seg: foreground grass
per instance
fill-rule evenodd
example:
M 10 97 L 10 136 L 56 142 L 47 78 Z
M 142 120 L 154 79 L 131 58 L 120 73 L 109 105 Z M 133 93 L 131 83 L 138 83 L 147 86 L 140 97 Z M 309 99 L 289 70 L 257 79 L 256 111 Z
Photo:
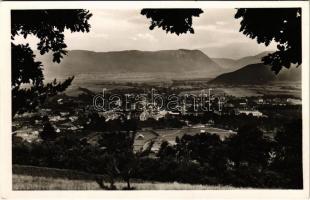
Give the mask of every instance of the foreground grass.
M 73 170 L 42 167 L 22 165 L 13 165 L 13 190 L 102 190 L 96 182 L 94 181 L 96 177 L 101 176 L 105 180 L 104 176 L 96 174 L 91 174 L 83 172 Z M 228 186 L 222 186 L 220 185 L 216 186 L 196 184 L 195 185 L 175 182 L 171 183 L 154 182 L 150 182 L 141 180 L 132 180 L 131 186 L 138 190 L 208 190 L 231 189 L 237 189 L 236 187 Z M 115 185 L 119 191 L 120 190 L 126 187 L 126 183 L 121 181 L 116 181 Z M 105 183 L 105 185 L 109 186 L 109 183 Z
M 102 190 L 99 186 L 95 181 L 89 180 L 72 180 L 64 178 L 39 177 L 35 176 L 25 175 L 19 175 L 13 174 L 13 190 Z M 200 184 L 195 185 L 179 183 L 174 182 L 174 183 L 145 182 L 135 182 L 131 185 L 137 190 L 208 190 L 231 189 L 238 189 L 233 187 L 227 186 L 220 186 L 198 185 Z M 116 182 L 117 189 L 121 189 L 127 186 L 125 182 Z

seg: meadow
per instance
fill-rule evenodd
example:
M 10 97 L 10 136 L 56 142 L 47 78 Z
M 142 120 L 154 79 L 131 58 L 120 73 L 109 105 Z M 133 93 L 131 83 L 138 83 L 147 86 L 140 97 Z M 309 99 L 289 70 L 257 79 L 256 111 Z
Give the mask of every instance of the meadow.
M 95 175 L 74 171 L 73 170 L 57 169 L 41 167 L 27 166 L 23 166 L 15 165 L 13 168 L 13 181 L 12 179 L 13 190 L 102 190 L 93 178 Z M 208 190 L 231 189 L 237 189 L 236 187 L 228 186 L 216 185 L 216 186 L 197 184 L 189 184 L 174 182 L 169 183 L 157 182 L 151 182 L 135 180 L 131 183 L 135 190 Z M 126 187 L 126 183 L 121 181 L 116 181 L 115 185 L 119 191 Z

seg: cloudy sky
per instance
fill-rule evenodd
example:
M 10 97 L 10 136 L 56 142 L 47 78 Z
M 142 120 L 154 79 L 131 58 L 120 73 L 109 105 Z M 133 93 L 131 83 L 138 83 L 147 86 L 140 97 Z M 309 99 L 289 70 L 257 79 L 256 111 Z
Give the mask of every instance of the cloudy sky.
M 202 9 L 205 11 L 200 16 L 194 18 L 193 25 L 195 32 L 194 34 L 184 34 L 179 36 L 172 34 L 168 34 L 161 29 L 149 30 L 149 19 L 141 15 L 139 10 L 123 10 L 90 10 L 94 14 L 90 20 L 91 30 L 89 33 L 75 33 L 65 32 L 65 39 L 69 50 L 77 49 L 88 50 L 100 52 L 107 51 L 134 50 L 144 50 L 151 51 L 173 49 L 202 49 L 209 57 L 216 57 L 239 58 L 257 54 L 263 51 L 271 50 L 275 50 L 275 43 L 266 48 L 263 44 L 258 45 L 255 40 L 249 39 L 239 31 L 240 25 L 238 20 L 234 19 L 235 9 Z M 34 38 L 27 38 L 31 45 L 35 45 L 36 42 Z

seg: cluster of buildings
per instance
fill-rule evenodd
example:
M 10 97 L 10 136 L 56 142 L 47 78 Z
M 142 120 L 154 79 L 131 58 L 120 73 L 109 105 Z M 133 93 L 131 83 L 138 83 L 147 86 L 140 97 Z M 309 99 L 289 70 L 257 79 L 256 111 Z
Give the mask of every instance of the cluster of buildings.
M 58 98 L 50 105 L 54 105 L 54 108 L 50 106 L 43 108 L 36 113 L 26 113 L 21 115 L 17 115 L 14 119 L 13 126 L 13 134 L 29 141 L 34 141 L 42 130 L 42 116 L 48 116 L 49 120 L 54 127 L 57 133 L 61 133 L 65 131 L 80 131 L 84 129 L 83 124 L 87 124 L 88 120 L 87 117 L 90 112 L 96 112 L 100 117 L 104 117 L 106 121 L 114 120 L 122 117 L 126 119 L 134 118 L 143 121 L 150 119 L 158 120 L 170 116 L 181 118 L 186 115 L 192 115 L 196 116 L 204 113 L 204 111 L 195 111 L 193 101 L 184 101 L 181 97 L 176 110 L 167 109 L 165 104 L 164 109 L 160 108 L 156 103 L 153 103 L 146 99 L 142 103 L 142 110 L 135 110 L 136 105 L 133 101 L 130 105 L 131 111 L 126 111 L 110 110 L 102 112 L 96 111 L 91 109 L 92 105 L 78 104 L 72 104 L 72 99 L 70 103 L 67 103 L 65 98 Z M 223 101 L 222 110 L 214 109 L 212 112 L 219 115 L 225 114 L 234 115 L 246 115 L 256 117 L 268 117 L 259 110 L 260 106 L 271 105 L 283 106 L 286 105 L 301 105 L 301 100 L 296 98 L 263 97 L 256 97 L 242 98 L 226 96 L 221 100 Z M 213 106 L 217 105 L 217 97 L 212 97 L 211 99 L 207 99 Z M 141 141 L 145 141 L 147 137 L 142 133 L 140 133 L 139 138 Z M 197 107 L 201 106 L 203 102 L 198 102 Z M 197 132 L 202 132 L 207 130 L 202 129 Z

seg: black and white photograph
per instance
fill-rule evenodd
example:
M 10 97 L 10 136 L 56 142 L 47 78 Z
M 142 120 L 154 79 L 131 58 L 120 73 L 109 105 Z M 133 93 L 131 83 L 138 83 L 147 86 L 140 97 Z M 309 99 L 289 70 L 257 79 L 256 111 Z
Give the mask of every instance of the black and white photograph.
M 119 8 L 90 7 L 80 8 L 10 9 L 10 64 L 7 68 L 10 73 L 10 116 L 10 132 L 0 133 L 9 135 L 11 146 L 10 164 L 12 191 L 26 191 L 85 190 L 89 191 L 186 190 L 246 190 L 259 189 L 300 191 L 306 189 L 305 170 L 309 163 L 303 159 L 310 154 L 302 149 L 310 142 L 303 140 L 309 119 L 303 106 L 308 107 L 308 97 L 304 97 L 304 87 L 308 88 L 309 77 L 304 68 L 308 68 L 309 58 L 304 52 L 303 43 L 309 43 L 302 34 L 309 29 L 309 24 L 303 27 L 303 15 L 309 13 L 309 7 L 301 6 L 297 2 L 295 7 L 255 7 L 251 6 L 217 7 L 197 4 L 197 7 L 163 7 L 131 6 Z

